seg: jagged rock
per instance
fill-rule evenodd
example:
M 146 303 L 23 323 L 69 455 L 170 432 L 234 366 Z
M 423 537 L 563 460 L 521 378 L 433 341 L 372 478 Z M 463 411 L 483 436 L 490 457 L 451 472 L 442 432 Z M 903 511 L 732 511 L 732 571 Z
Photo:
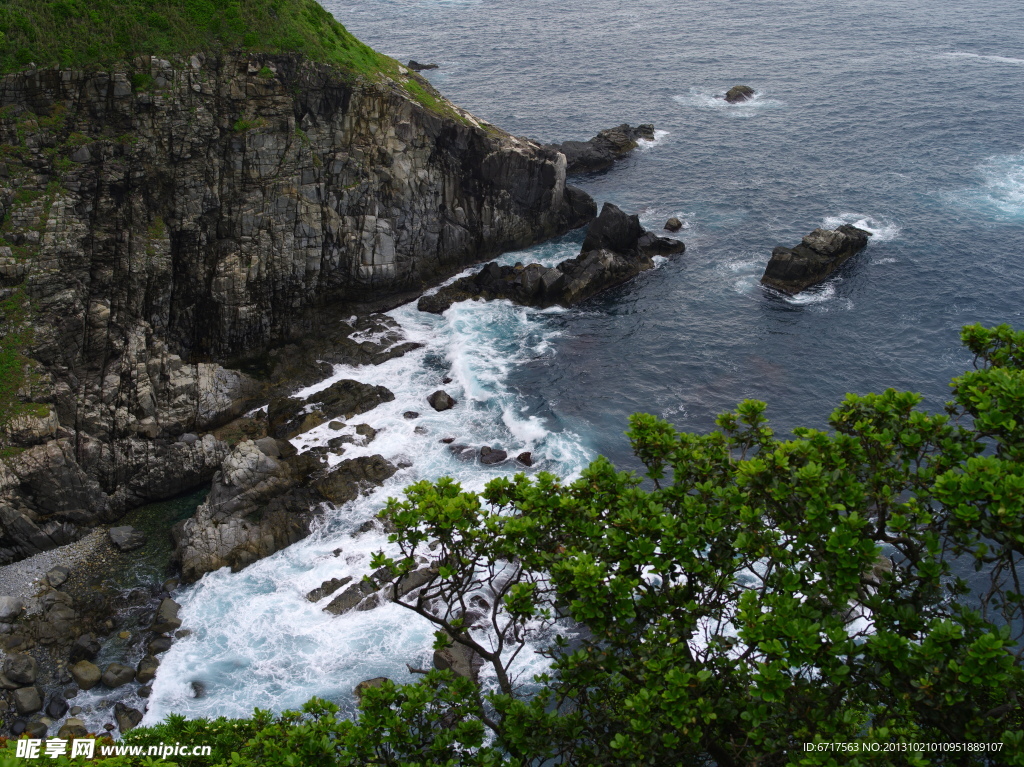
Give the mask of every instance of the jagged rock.
M 182 622 L 178 615 L 181 606 L 171 598 L 165 598 L 161 602 L 157 610 L 151 630 L 157 633 L 165 633 L 172 632 L 181 627 Z
M 643 230 L 636 215 L 629 216 L 611 203 L 605 203 L 600 216 L 591 223 L 579 255 L 550 268 L 539 264 L 503 266 L 491 262 L 473 276 L 462 278 L 443 288 L 426 303 L 424 298 L 417 305 L 421 311 L 445 311 L 451 303 L 471 297 L 503 298 L 528 306 L 546 307 L 556 305 L 570 306 L 621 283 L 654 266 L 653 256 L 666 256 L 684 252 L 685 246 L 681 241 L 656 236 Z
M 446 392 L 442 390 L 438 390 L 427 397 L 428 402 L 435 411 L 442 412 L 452 408 L 457 404 L 457 401 Z
M 227 566 L 236 571 L 303 538 L 308 534 L 314 505 L 324 497 L 304 486 L 305 479 L 323 468 L 323 457 L 308 453 L 281 460 L 268 456 L 250 440 L 237 445 L 214 477 L 210 493 L 193 517 L 171 529 L 176 545 L 174 557 L 180 564 L 183 579 L 190 583 L 205 573 Z
M 101 676 L 101 682 L 107 687 L 112 689 L 122 686 L 135 680 L 135 671 L 132 667 L 118 663 L 109 663 Z
M 146 538 L 144 534 L 130 526 L 118 526 L 110 529 L 108 532 L 111 542 L 119 551 L 126 552 L 142 547 L 146 542 Z
M 74 664 L 71 669 L 71 674 L 76 684 L 83 690 L 89 690 L 100 682 L 102 673 L 99 667 L 87 660 L 83 660 Z
M 24 608 L 24 604 L 22 600 L 16 597 L 4 596 L 0 598 L 0 623 L 12 623 L 22 616 Z
M 323 610 L 335 615 L 340 615 L 356 607 L 363 599 L 377 590 L 377 584 L 367 580 L 362 580 L 351 585 L 329 603 Z
M 410 420 L 419 418 L 420 414 L 415 411 L 407 411 L 403 413 L 403 418 Z
M 683 226 L 682 221 L 678 218 L 673 216 L 668 219 L 665 224 L 664 229 L 671 232 L 676 232 L 680 230 Z
M 101 648 L 99 643 L 93 634 L 84 634 L 75 639 L 71 647 L 69 658 L 71 663 L 75 664 L 82 660 L 94 660 L 99 653 Z
M 361 492 L 380 485 L 397 471 L 397 467 L 392 464 L 379 455 L 373 455 L 342 461 L 328 474 L 314 483 L 315 488 L 326 498 L 337 505 L 357 499 Z
M 534 462 L 533 460 L 532 453 L 528 451 L 520 453 L 516 458 L 516 461 L 523 465 L 528 467 L 532 466 Z
M 152 655 L 146 655 L 137 663 L 135 678 L 141 685 L 146 685 L 155 678 L 159 665 L 159 660 Z
M 35 683 L 38 671 L 38 664 L 32 656 L 21 653 L 8 655 L 3 664 L 3 675 L 12 682 L 22 685 L 31 685 Z
M 59 694 L 55 694 L 50 699 L 45 709 L 48 716 L 54 719 L 61 719 L 67 712 L 70 706 L 65 699 Z
M 120 732 L 124 733 L 136 727 L 143 720 L 143 714 L 136 709 L 131 708 L 120 702 L 116 702 L 114 708 L 114 717 Z
M 761 279 L 762 284 L 789 294 L 794 294 L 823 281 L 834 272 L 847 260 L 866 246 L 871 233 L 849 225 L 841 225 L 835 230 L 816 229 L 803 238 L 802 242 L 794 248 L 776 247 Z
M 34 713 L 41 710 L 43 706 L 39 689 L 34 686 L 29 686 L 16 689 L 12 694 L 16 710 L 22 716 Z
M 290 438 L 337 417 L 349 418 L 373 409 L 382 403 L 394 400 L 394 394 L 385 387 L 366 384 L 353 380 L 346 379 L 337 382 L 323 391 L 314 394 L 304 400 L 289 397 L 272 399 L 268 411 L 268 429 L 273 437 Z
M 485 446 L 480 448 L 480 460 L 483 465 L 492 465 L 502 462 L 507 459 L 507 452 L 499 449 L 494 449 L 488 446 Z
M 364 693 L 368 689 L 381 687 L 384 682 L 391 681 L 386 677 L 379 677 L 363 681 L 356 685 L 353 692 L 358 701 L 361 701 Z
M 755 95 L 754 89 L 744 85 L 737 85 L 729 89 L 723 98 L 730 103 L 737 103 L 749 100 Z
M 617 160 L 624 158 L 636 147 L 639 139 L 654 140 L 654 126 L 650 124 L 640 125 L 634 128 L 626 123 L 615 128 L 604 130 L 588 141 L 568 141 L 550 147 L 565 155 L 567 175 L 603 170 L 611 166 Z
M 311 602 L 316 602 L 332 594 L 340 588 L 352 581 L 352 576 L 346 576 L 340 579 L 334 578 L 323 582 L 320 587 L 315 588 L 306 594 L 306 599 Z
M 46 577 L 48 584 L 53 588 L 57 588 L 65 582 L 69 576 L 70 570 L 67 566 L 56 566 L 47 572 Z
M 414 60 L 409 60 L 407 64 L 408 69 L 415 71 L 422 71 L 438 69 L 440 65 L 433 63 L 425 63 L 427 64 L 420 63 Z

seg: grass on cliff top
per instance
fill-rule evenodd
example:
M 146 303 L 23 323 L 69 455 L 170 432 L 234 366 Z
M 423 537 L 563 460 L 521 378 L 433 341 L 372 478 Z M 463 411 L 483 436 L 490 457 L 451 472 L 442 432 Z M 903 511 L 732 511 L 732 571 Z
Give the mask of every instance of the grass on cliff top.
M 82 69 L 109 68 L 146 53 L 167 58 L 196 51 L 237 50 L 271 53 L 298 52 L 315 61 L 333 64 L 353 74 L 368 76 L 396 71 L 397 63 L 360 42 L 314 0 L 3 0 L 0 4 L 0 74 L 16 71 L 32 62 L 38 66 Z

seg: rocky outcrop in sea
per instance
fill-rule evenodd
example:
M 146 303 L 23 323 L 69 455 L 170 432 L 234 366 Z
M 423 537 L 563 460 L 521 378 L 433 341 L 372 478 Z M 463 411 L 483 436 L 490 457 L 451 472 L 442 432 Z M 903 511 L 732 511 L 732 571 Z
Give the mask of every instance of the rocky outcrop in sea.
M 476 298 L 491 299 L 504 298 L 523 305 L 541 307 L 574 305 L 606 289 L 622 283 L 654 266 L 653 257 L 682 253 L 685 249 L 684 242 L 671 238 L 659 237 L 642 229 L 637 215 L 628 215 L 612 203 L 605 203 L 599 216 L 590 225 L 579 256 L 564 261 L 554 267 L 546 267 L 540 264 L 506 266 L 490 263 L 473 276 L 462 278 L 432 294 L 422 297 L 417 305 L 420 310 L 440 314 L 456 302 Z
M 817 229 L 804 237 L 795 248 L 776 247 L 761 279 L 762 284 L 789 294 L 795 294 L 825 280 L 846 261 L 866 246 L 871 233 L 844 223 L 835 230 Z
M 623 124 L 614 128 L 603 130 L 587 141 L 568 141 L 548 147 L 566 156 L 566 174 L 571 175 L 600 171 L 610 168 L 615 162 L 626 157 L 637 147 L 640 140 L 654 141 L 655 136 L 653 124 L 644 124 L 634 127 L 627 124 Z

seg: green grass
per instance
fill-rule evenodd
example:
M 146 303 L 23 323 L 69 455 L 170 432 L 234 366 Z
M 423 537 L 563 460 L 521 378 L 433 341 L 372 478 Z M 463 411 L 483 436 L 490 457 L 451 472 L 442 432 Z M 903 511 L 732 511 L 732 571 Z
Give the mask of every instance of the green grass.
M 36 414 L 38 405 L 20 402 L 17 397 L 18 390 L 26 383 L 25 367 L 29 361 L 22 352 L 30 339 L 30 331 L 24 327 L 28 312 L 28 300 L 20 289 L 0 303 L 0 427 L 11 419 L 26 414 Z
M 172 61 L 196 52 L 239 51 L 276 54 L 296 52 L 316 62 L 334 65 L 347 80 L 388 77 L 426 108 L 467 124 L 424 80 L 401 74 L 399 63 L 360 42 L 314 0 L 0 0 L 0 75 L 18 71 L 31 62 L 38 66 L 91 70 L 132 69 L 135 57 L 152 54 Z M 149 72 L 136 72 L 131 78 L 135 90 L 146 90 L 153 84 Z M 268 80 L 275 76 L 267 66 L 256 75 Z
M 397 72 L 397 63 L 361 43 L 314 0 L 5 0 L 0 5 L 0 74 L 16 71 L 32 61 L 36 66 L 87 69 L 107 69 L 131 63 L 137 55 L 150 54 L 168 58 L 200 51 L 239 50 L 273 53 L 298 52 L 313 60 L 333 64 L 350 73 L 367 76 Z

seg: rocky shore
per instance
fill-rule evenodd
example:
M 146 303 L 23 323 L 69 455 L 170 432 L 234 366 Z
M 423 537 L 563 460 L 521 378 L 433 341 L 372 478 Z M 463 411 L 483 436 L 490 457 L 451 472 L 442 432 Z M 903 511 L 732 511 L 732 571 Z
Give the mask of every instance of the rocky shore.
M 579 256 L 549 268 L 539 264 L 504 266 L 490 263 L 473 276 L 462 278 L 419 300 L 417 306 L 422 311 L 441 314 L 457 301 L 480 298 L 489 299 L 503 298 L 527 306 L 546 307 L 556 305 L 571 306 L 630 279 L 654 266 L 653 256 L 666 256 L 682 253 L 685 249 L 684 243 L 676 239 L 656 236 L 642 228 L 636 215 L 629 216 L 612 203 L 605 203 L 599 217 L 590 224 Z

